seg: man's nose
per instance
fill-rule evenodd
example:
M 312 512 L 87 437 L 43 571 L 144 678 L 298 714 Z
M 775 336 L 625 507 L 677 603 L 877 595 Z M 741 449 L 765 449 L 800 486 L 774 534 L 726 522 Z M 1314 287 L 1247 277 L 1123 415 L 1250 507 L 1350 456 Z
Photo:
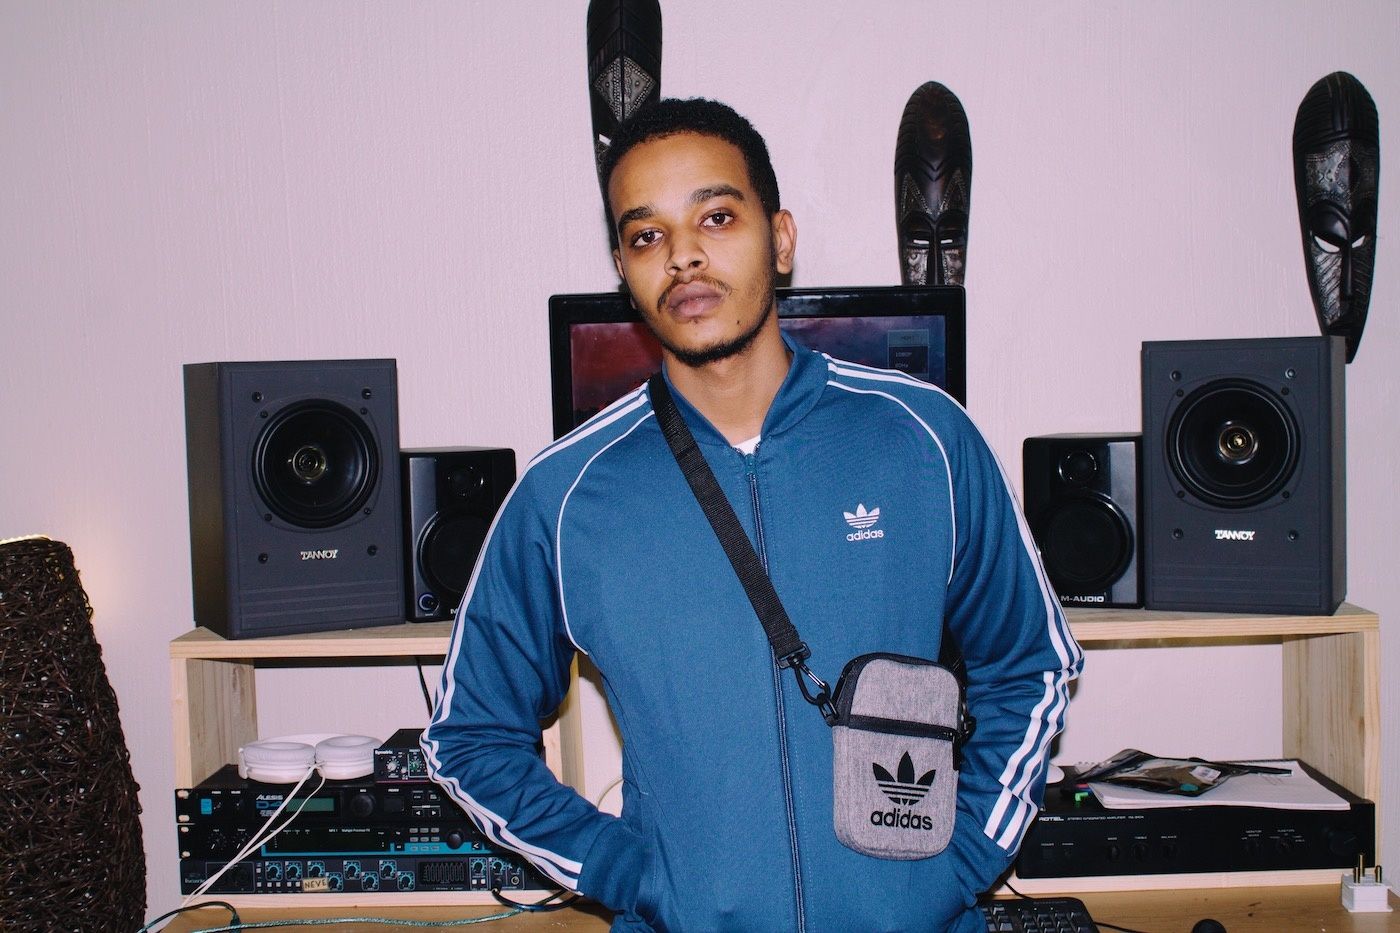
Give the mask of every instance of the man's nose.
M 673 276 L 682 277 L 693 275 L 705 269 L 708 264 L 708 258 L 698 236 L 693 233 L 677 233 L 672 238 L 667 271 Z

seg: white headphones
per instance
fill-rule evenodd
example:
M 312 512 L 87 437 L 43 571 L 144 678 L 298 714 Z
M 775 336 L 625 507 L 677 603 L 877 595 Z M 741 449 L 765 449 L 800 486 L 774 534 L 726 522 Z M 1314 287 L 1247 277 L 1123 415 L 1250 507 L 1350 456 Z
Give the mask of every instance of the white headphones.
M 238 750 L 238 772 L 241 778 L 267 783 L 280 784 L 297 783 L 315 767 L 327 780 L 347 780 L 365 777 L 373 772 L 373 751 L 382 744 L 380 740 L 364 735 L 298 734 L 251 742 Z

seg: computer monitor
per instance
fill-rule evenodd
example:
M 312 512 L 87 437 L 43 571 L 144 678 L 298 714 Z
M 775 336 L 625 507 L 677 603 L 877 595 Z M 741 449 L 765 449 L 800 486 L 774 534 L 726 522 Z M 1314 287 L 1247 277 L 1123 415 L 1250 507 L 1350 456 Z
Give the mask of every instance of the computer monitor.
M 799 288 L 777 289 L 780 326 L 800 344 L 847 361 L 903 371 L 940 387 L 962 403 L 966 404 L 965 291 L 959 286 L 902 286 L 898 287 Z M 560 437 L 645 381 L 661 367 L 661 349 L 624 294 L 610 293 L 551 295 L 549 307 L 552 403 L 555 438 Z

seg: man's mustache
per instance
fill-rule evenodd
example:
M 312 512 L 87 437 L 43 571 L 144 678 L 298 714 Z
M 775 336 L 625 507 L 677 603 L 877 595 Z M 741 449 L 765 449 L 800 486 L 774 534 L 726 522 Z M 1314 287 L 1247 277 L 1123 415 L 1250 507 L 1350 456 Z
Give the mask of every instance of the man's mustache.
M 678 288 L 691 285 L 699 284 L 708 286 L 723 296 L 728 296 L 732 290 L 728 285 L 714 278 L 703 274 L 685 283 L 675 281 L 662 292 L 658 299 L 657 306 L 658 313 L 663 313 L 670 307 L 670 299 L 674 291 Z

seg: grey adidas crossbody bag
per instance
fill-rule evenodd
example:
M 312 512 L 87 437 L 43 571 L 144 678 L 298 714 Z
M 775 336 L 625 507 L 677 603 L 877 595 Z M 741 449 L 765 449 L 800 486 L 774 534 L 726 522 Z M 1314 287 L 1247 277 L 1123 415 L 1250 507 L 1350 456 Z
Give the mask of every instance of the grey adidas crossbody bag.
M 938 662 L 895 654 L 865 654 L 847 662 L 834 691 L 806 665 L 811 653 L 794 628 L 768 576 L 679 411 L 660 373 L 649 379 L 648 390 L 661 430 L 676 460 L 739 577 L 769 641 L 778 668 L 792 670 L 804 698 L 818 708 L 833 733 L 833 827 L 839 841 L 857 852 L 880 858 L 908 860 L 926 858 L 942 852 L 951 838 L 956 815 L 956 794 L 961 750 L 976 726 L 967 710 L 964 687 L 953 672 Z

